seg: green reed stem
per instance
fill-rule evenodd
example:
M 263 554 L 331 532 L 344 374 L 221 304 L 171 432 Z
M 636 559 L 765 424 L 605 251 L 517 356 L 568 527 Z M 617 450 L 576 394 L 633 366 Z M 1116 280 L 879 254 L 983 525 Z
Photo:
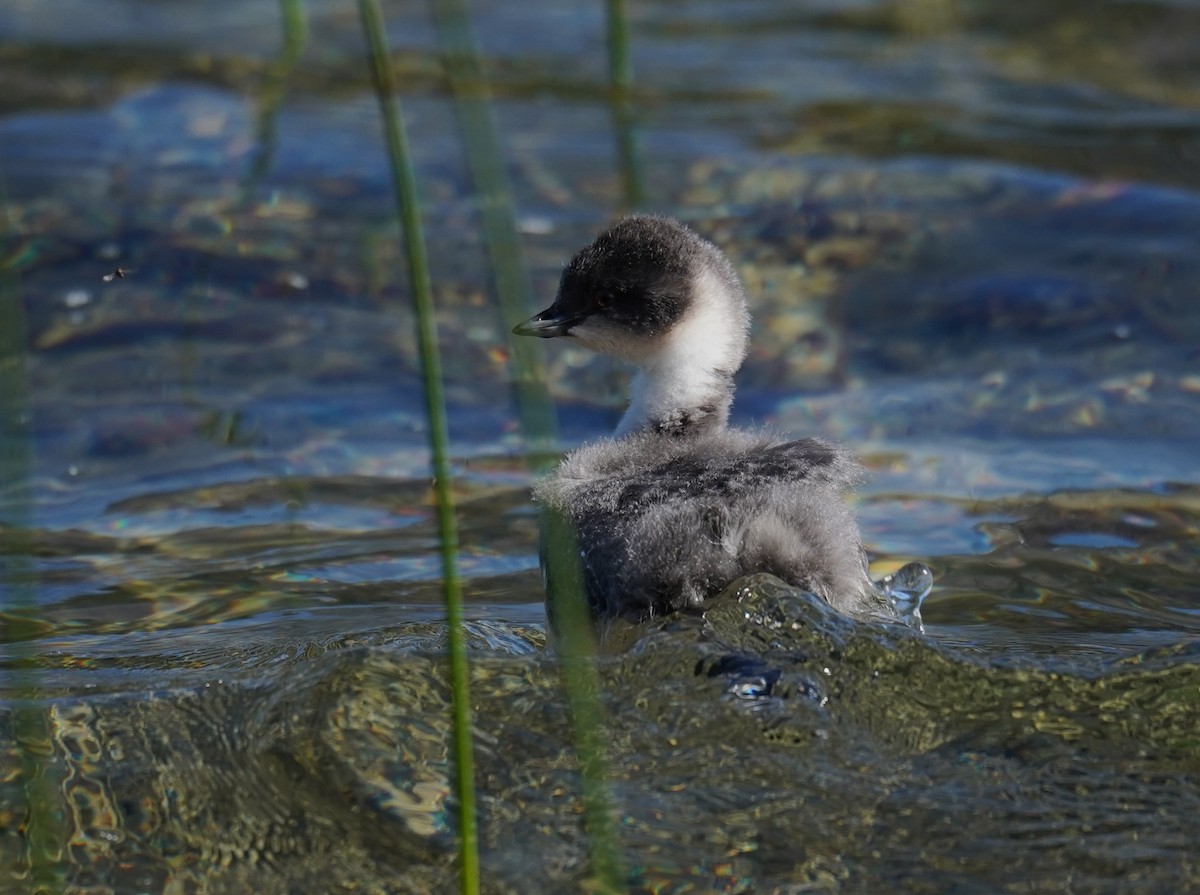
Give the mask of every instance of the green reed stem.
M 607 37 L 611 110 L 616 138 L 618 160 L 621 171 L 625 206 L 630 210 L 644 206 L 646 201 L 645 177 L 638 147 L 632 98 L 633 76 L 627 6 L 625 0 L 606 0 Z
M 578 542 L 568 520 L 560 513 L 545 508 L 542 514 L 543 550 L 547 571 L 549 616 L 557 633 L 562 677 L 568 701 L 576 754 L 580 764 L 584 821 L 588 833 L 593 875 L 591 891 L 614 893 L 624 891 L 625 868 L 621 855 L 616 819 L 616 808 L 608 782 L 609 776 L 604 735 L 604 715 L 600 702 L 600 684 L 596 669 L 596 644 L 593 623 L 583 598 L 585 585 L 579 559 Z
M 431 284 L 413 168 L 399 108 L 379 0 L 359 0 L 360 15 L 369 49 L 373 78 L 380 105 L 398 214 L 403 230 L 416 316 L 416 331 L 423 371 L 441 550 L 448 631 L 449 660 L 453 709 L 453 747 L 460 812 L 460 892 L 478 893 L 480 882 L 468 669 L 463 621 L 462 590 L 457 567 L 458 542 L 451 484 L 447 424 Z
M 32 412 L 26 368 L 27 322 L 15 275 L 23 253 L 16 247 L 20 236 L 16 224 L 3 210 L 9 206 L 0 180 L 0 332 L 0 489 L 0 524 L 5 544 L 4 556 L 0 556 L 0 612 L 35 616 L 37 603 L 30 487 L 32 467 Z M 54 774 L 53 747 L 45 709 L 39 699 L 38 670 L 31 664 L 35 649 L 33 640 L 22 637 L 8 643 L 12 660 L 11 685 L 5 689 L 12 694 L 13 736 L 20 753 L 27 812 L 25 840 L 32 893 L 57 893 L 65 889 L 65 813 L 61 798 L 60 780 Z
M 273 160 L 277 143 L 277 124 L 279 112 L 286 92 L 286 84 L 307 43 L 308 27 L 302 0 L 280 0 L 282 39 L 279 55 L 267 69 L 265 82 L 258 99 L 259 110 L 256 123 L 255 154 L 242 182 L 239 205 L 249 202 L 255 188 L 265 177 Z
M 484 238 L 503 316 L 514 322 L 530 315 L 532 290 L 516 221 L 515 205 L 504 162 L 505 156 L 496 125 L 492 93 L 465 0 L 432 0 L 431 6 L 440 41 L 445 69 L 451 86 L 468 165 L 478 202 Z M 547 513 L 542 519 L 550 581 L 554 582 L 549 596 L 560 639 L 564 687 L 568 699 L 575 743 L 582 773 L 583 801 L 594 875 L 605 891 L 618 891 L 622 875 L 602 738 L 603 727 L 591 626 L 581 599 L 583 590 L 575 541 L 567 526 Z M 553 406 L 547 391 L 539 346 L 534 340 L 509 335 L 509 347 L 514 366 L 518 411 L 535 471 L 545 471 L 552 461 L 557 440 Z
M 540 348 L 533 339 L 512 335 L 509 326 L 533 313 L 532 286 L 516 221 L 515 203 L 505 167 L 505 155 L 495 120 L 491 88 L 471 24 L 466 0 L 432 0 L 431 6 L 440 41 L 443 63 L 454 96 L 456 113 L 479 210 L 483 234 L 503 319 L 511 323 L 503 327 L 512 364 L 518 413 L 534 466 L 542 470 L 550 464 L 557 440 L 554 410 L 545 386 L 545 375 Z

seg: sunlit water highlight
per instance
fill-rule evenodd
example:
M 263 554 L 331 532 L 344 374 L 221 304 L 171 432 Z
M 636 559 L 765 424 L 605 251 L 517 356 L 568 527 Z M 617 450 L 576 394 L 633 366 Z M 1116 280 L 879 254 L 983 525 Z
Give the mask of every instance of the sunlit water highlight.
M 743 582 L 699 614 L 611 631 L 599 669 L 613 797 L 635 892 L 1184 891 L 1195 888 L 1200 606 L 1200 305 L 1196 12 L 1178 4 L 1013 5 L 745 3 L 643 6 L 633 26 L 641 144 L 653 206 L 680 215 L 727 248 L 752 293 L 757 329 L 735 409 L 736 421 L 841 439 L 861 452 L 871 477 L 857 501 L 875 576 L 914 623 L 851 622 L 770 579 Z M 257 182 L 262 78 L 278 43 L 273 2 L 193 12 L 119 0 L 56 7 L 20 0 L 2 15 L 0 159 L 7 213 L 3 260 L 30 345 L 18 368 L 25 413 L 5 425 L 5 458 L 28 450 L 28 472 L 2 471 L 0 642 L 0 890 L 27 883 L 24 772 L 35 755 L 58 797 L 66 874 L 81 892 L 453 891 L 454 834 L 439 577 L 417 369 L 378 129 L 353 15 L 339 2 L 308 3 L 315 45 L 272 120 L 274 153 Z M 422 9 L 402 3 L 389 9 L 429 218 L 447 373 L 471 636 L 488 891 L 578 891 L 588 875 L 576 759 L 554 652 L 546 650 L 535 515 L 502 343 L 457 136 Z M 595 9 L 503 3 L 478 10 L 535 287 L 547 297 L 563 260 L 615 212 L 621 198 Z M 612 429 L 625 383 L 618 370 L 569 349 L 546 354 L 565 448 Z M 23 726 L 32 703 L 44 730 Z

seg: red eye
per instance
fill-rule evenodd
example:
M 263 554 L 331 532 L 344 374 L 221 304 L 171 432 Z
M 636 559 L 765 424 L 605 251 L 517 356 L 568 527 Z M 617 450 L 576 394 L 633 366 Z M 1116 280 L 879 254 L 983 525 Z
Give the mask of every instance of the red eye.
M 601 309 L 605 309 L 613 303 L 614 295 L 612 291 L 606 289 L 597 291 L 594 295 L 594 302 L 596 306 Z

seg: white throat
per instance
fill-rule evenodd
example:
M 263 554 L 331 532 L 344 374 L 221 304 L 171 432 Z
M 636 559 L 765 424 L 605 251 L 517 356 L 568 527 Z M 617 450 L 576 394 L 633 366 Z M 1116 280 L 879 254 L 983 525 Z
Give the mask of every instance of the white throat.
M 653 353 L 637 361 L 639 369 L 632 383 L 630 404 L 615 432 L 618 437 L 649 426 L 717 417 L 723 427 L 732 398 L 732 377 L 744 358 L 747 344 L 748 317 L 742 295 L 729 295 L 732 286 L 711 270 L 705 270 L 698 275 L 693 287 L 691 307 L 685 317 L 665 335 Z

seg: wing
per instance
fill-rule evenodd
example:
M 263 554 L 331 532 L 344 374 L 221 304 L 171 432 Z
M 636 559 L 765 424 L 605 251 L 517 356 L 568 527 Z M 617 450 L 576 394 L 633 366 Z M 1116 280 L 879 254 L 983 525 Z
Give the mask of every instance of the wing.
M 604 486 L 618 491 L 609 498 L 619 512 L 636 512 L 638 508 L 682 498 L 709 497 L 720 500 L 766 487 L 822 485 L 842 490 L 855 484 L 861 479 L 861 468 L 849 452 L 839 446 L 813 437 L 724 456 L 710 454 L 702 449 L 638 471 L 621 481 L 609 480 Z

